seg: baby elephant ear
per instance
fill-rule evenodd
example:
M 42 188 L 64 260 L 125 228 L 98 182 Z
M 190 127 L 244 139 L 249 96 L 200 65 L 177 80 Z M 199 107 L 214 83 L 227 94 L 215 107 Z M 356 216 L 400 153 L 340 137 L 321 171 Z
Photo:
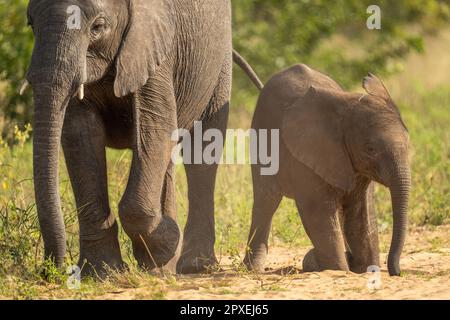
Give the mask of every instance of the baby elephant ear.
M 175 30 L 173 19 L 174 15 L 172 1 L 162 0 L 128 0 L 129 19 L 127 29 L 124 34 L 121 46 L 116 59 L 116 76 L 114 86 L 114 92 L 117 97 L 122 97 L 135 92 L 145 85 L 149 78 L 166 59 L 172 47 Z
M 349 156 L 345 146 L 342 119 L 342 112 L 345 112 L 346 99 L 343 92 L 315 88 L 311 88 L 306 94 L 291 105 L 284 114 L 281 131 L 281 135 L 286 146 L 294 157 L 312 170 L 329 184 L 344 191 L 349 191 L 354 187 L 355 173 Z
M 375 96 L 383 99 L 386 101 L 392 100 L 389 93 L 384 85 L 380 79 L 371 73 L 369 73 L 363 80 L 363 87 L 369 95 Z

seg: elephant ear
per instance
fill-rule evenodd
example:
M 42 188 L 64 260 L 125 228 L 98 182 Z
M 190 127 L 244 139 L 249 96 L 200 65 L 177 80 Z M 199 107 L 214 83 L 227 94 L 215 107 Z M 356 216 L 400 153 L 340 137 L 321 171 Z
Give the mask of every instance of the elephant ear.
M 389 93 L 387 89 L 381 80 L 373 74 L 369 73 L 363 80 L 363 87 L 369 95 L 377 97 L 383 99 L 388 107 L 394 110 L 398 116 L 400 121 L 407 132 L 408 130 L 401 116 L 400 111 L 397 106 L 394 102 Z
M 388 91 L 380 79 L 371 73 L 369 73 L 363 80 L 363 87 L 369 95 L 375 96 L 381 98 L 387 102 L 392 101 L 391 97 Z
M 116 76 L 114 86 L 114 92 L 117 97 L 122 97 L 135 92 L 146 84 L 149 78 L 166 59 L 172 47 L 175 33 L 175 27 L 173 21 L 173 13 L 171 1 L 165 0 L 128 0 L 129 14 L 129 20 L 128 25 L 123 37 L 124 37 L 116 59 Z
M 328 183 L 345 191 L 350 191 L 353 187 L 355 180 L 355 173 L 349 156 L 345 146 L 342 119 L 346 104 L 345 97 L 343 92 L 315 88 L 311 87 L 305 95 L 288 108 L 283 118 L 281 132 L 285 145 L 294 157 L 312 170 Z

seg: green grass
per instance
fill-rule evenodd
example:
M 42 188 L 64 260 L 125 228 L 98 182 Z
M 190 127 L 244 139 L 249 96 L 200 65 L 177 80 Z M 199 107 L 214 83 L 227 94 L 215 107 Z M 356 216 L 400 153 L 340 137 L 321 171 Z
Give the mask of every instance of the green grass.
M 131 265 L 131 271 L 120 275 L 113 275 L 107 282 L 100 283 L 90 280 L 83 282 L 82 289 L 75 292 L 68 290 L 65 285 L 68 276 L 58 270 L 50 268 L 50 285 L 46 284 L 40 275 L 43 248 L 38 226 L 33 193 L 31 144 L 27 140 L 27 133 L 16 131 L 17 145 L 11 150 L 2 143 L 0 150 L 0 296 L 18 299 L 30 299 L 43 297 L 56 298 L 83 298 L 98 297 L 115 290 L 145 286 L 148 290 L 141 294 L 142 298 L 163 299 L 166 288 L 177 282 L 172 278 L 161 279 L 139 272 L 135 267 L 130 241 L 121 230 L 120 237 L 124 259 Z M 403 96 L 395 95 L 410 130 L 412 149 L 413 188 L 411 198 L 410 223 L 420 225 L 440 225 L 450 223 L 450 134 L 448 128 L 450 124 L 450 85 L 427 92 L 417 85 L 415 90 Z M 240 255 L 244 250 L 251 217 L 252 197 L 250 166 L 222 166 L 219 171 L 216 190 L 216 252 L 219 258 L 225 255 L 232 256 L 237 269 L 239 269 Z M 284 200 L 275 216 L 270 241 L 272 246 L 304 246 L 309 244 L 293 201 Z M 60 185 L 64 218 L 66 222 L 68 238 L 67 265 L 75 264 L 78 257 L 78 228 L 73 196 L 64 162 L 61 161 Z M 107 150 L 109 189 L 112 210 L 117 214 L 117 205 L 126 185 L 130 161 L 130 151 Z M 392 222 L 389 194 L 383 187 L 377 187 L 376 204 L 380 225 L 388 231 Z M 188 208 L 186 183 L 183 169 L 181 165 L 177 170 L 177 199 L 180 224 L 184 225 Z M 250 121 L 250 112 L 237 108 L 232 111 L 231 127 L 248 126 Z M 282 290 L 282 288 L 274 287 L 268 290 Z M 229 294 L 225 287 L 222 294 Z

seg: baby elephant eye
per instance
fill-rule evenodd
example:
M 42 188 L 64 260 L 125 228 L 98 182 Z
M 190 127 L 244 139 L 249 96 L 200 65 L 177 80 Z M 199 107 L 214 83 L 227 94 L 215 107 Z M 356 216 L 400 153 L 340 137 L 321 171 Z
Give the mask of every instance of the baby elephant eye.
M 375 154 L 376 152 L 376 150 L 374 146 L 369 144 L 370 145 L 366 145 L 366 149 L 365 147 L 367 153 L 370 154 Z

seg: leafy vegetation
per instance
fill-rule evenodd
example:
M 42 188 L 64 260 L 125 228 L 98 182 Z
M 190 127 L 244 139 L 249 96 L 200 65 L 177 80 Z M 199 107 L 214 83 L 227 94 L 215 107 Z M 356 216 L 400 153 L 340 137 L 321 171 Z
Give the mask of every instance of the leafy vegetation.
M 31 31 L 27 24 L 26 8 L 28 4 L 28 0 L 0 0 L 0 133 L 11 142 L 13 129 L 16 124 L 23 125 L 27 123 L 31 123 L 32 117 L 32 92 L 28 92 L 21 98 L 18 93 L 21 83 L 24 80 L 33 47 L 33 36 Z
M 359 82 L 368 71 L 380 74 L 392 74 L 400 70 L 402 59 L 410 52 L 423 52 L 423 35 L 435 32 L 448 22 L 450 17 L 450 5 L 448 1 L 401 0 L 397 1 L 381 0 L 375 2 L 368 0 L 337 0 L 333 1 L 319 0 L 248 0 L 244 1 L 233 1 L 235 48 L 250 61 L 263 80 L 267 80 L 270 75 L 293 64 L 302 62 L 323 70 L 342 85 L 347 88 Z M 235 80 L 235 101 L 239 103 L 254 99 L 251 84 L 237 71 L 238 75 Z M 381 30 L 369 30 L 365 24 L 368 18 L 367 7 L 376 3 L 381 9 L 382 21 Z

